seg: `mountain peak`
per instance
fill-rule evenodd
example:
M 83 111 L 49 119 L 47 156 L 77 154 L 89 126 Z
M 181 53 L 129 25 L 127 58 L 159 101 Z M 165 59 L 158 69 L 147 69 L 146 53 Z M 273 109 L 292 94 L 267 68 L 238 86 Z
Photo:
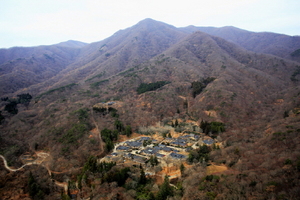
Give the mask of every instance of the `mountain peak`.
M 72 40 L 68 40 L 68 41 L 58 43 L 57 45 L 60 46 L 69 47 L 76 48 L 80 48 L 86 45 L 88 43 L 86 43 L 79 41 Z
M 139 22 L 134 26 L 139 27 L 152 28 L 156 28 L 169 27 L 175 28 L 174 26 L 167 24 L 163 22 L 157 21 L 150 18 L 147 18 Z
M 150 23 L 157 22 L 157 21 L 151 18 L 146 18 L 142 20 L 138 23 Z

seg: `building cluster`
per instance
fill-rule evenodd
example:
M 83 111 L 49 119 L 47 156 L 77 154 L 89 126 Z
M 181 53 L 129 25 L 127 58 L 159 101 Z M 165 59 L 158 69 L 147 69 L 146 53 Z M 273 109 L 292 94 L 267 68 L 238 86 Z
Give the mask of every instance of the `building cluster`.
M 215 141 L 211 138 L 207 137 L 202 137 L 201 135 L 193 134 L 186 134 L 175 138 L 168 137 L 159 141 L 150 137 L 141 137 L 130 140 L 125 141 L 115 145 L 115 148 L 112 154 L 106 157 L 109 159 L 118 160 L 123 162 L 127 160 L 136 162 L 141 164 L 145 164 L 149 160 L 151 156 L 160 159 L 168 158 L 178 160 L 182 160 L 186 159 L 189 151 L 194 148 L 197 148 L 197 145 L 202 144 L 212 145 Z

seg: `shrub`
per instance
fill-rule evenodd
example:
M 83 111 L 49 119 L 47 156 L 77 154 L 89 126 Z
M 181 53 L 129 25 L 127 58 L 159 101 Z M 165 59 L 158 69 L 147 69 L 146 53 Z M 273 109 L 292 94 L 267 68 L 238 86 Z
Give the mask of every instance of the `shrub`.
M 149 83 L 141 83 L 137 89 L 137 93 L 140 94 L 144 93 L 148 91 L 153 91 L 158 89 L 164 86 L 165 85 L 171 83 L 168 81 L 157 81 L 159 82 Z

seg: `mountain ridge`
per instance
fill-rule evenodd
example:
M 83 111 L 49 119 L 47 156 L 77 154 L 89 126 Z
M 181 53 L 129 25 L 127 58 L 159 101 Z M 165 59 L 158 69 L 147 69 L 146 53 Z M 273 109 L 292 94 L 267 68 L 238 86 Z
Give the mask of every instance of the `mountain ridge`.
M 53 46 L 32 48 L 22 57 L 21 53 L 12 53 L 11 58 L 0 65 L 1 82 L 0 123 L 0 154 L 14 166 L 22 166 L 25 158 L 38 152 L 47 152 L 47 158 L 42 166 L 26 166 L 25 172 L 10 173 L 0 164 L 1 171 L 0 176 L 6 183 L 0 182 L 0 198 L 32 194 L 28 178 L 35 179 L 45 199 L 64 198 L 59 187 L 67 186 L 66 195 L 76 193 L 78 198 L 97 198 L 113 196 L 120 199 L 146 199 L 152 195 L 159 198 L 161 188 L 166 187 L 167 181 L 159 187 L 161 173 L 169 175 L 176 169 L 180 175 L 175 179 L 169 179 L 178 189 L 173 189 L 173 199 L 194 199 L 198 198 L 233 199 L 261 198 L 294 199 L 299 196 L 299 181 L 295 176 L 299 171 L 300 146 L 299 142 L 300 120 L 300 64 L 297 59 L 287 56 L 297 43 L 290 45 L 291 38 L 279 40 L 282 36 L 277 34 L 266 42 L 262 41 L 267 36 L 229 27 L 224 29 L 206 28 L 206 32 L 215 31 L 210 34 L 193 27 L 183 29 L 150 19 L 146 19 L 133 26 L 119 31 L 105 40 L 89 44 L 69 42 Z M 211 138 L 215 143 L 208 147 L 199 142 L 198 146 L 180 147 L 185 152 L 186 160 L 160 160 L 159 166 L 152 166 L 151 162 L 139 164 L 125 158 L 126 153 L 142 156 L 142 152 L 120 152 L 121 158 L 109 153 L 116 143 L 129 139 L 132 131 L 135 136 L 161 137 L 170 140 L 178 135 L 190 134 L 205 138 Z M 106 171 L 107 176 L 98 170 L 98 160 L 108 158 L 119 163 Z M 122 187 L 114 178 L 111 182 L 107 177 L 120 177 L 127 166 L 131 170 Z M 155 175 L 137 188 L 145 169 Z M 226 168 L 223 172 L 209 173 L 209 165 Z M 248 50 L 252 46 L 265 46 L 265 54 L 256 49 Z M 278 55 L 272 48 L 276 44 L 283 46 Z M 252 39 L 241 41 L 250 35 L 254 35 Z M 212 131 L 212 127 L 217 125 L 218 131 Z M 11 57 L 4 55 L 3 60 Z M 231 41 L 223 37 L 236 39 Z M 149 147 L 144 141 L 143 146 Z M 269 41 L 276 41 L 274 45 Z

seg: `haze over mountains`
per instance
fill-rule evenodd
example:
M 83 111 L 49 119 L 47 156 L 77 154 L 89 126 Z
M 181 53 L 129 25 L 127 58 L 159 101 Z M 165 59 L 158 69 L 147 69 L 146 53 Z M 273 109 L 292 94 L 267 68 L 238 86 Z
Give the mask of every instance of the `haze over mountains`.
M 238 144 L 245 142 L 260 144 L 276 131 L 285 131 L 287 126 L 293 127 L 293 136 L 287 136 L 292 147 L 281 146 L 278 155 L 286 151 L 290 152 L 289 159 L 296 160 L 299 155 L 299 132 L 300 90 L 299 86 L 300 74 L 300 36 L 290 36 L 273 33 L 255 33 L 233 27 L 198 27 L 192 26 L 180 28 L 150 19 L 146 19 L 131 27 L 119 31 L 107 39 L 89 44 L 75 41 L 69 41 L 49 46 L 27 47 L 16 47 L 8 49 L 0 49 L 0 97 L 12 99 L 18 95 L 29 93 L 33 97 L 29 105 L 17 104 L 18 112 L 13 115 L 6 110 L 7 101 L 0 102 L 1 114 L 4 118 L 1 122 L 1 153 L 13 160 L 16 165 L 21 163 L 16 157 L 28 151 L 32 151 L 33 146 L 37 145 L 37 150 L 47 149 L 53 157 L 51 167 L 57 171 L 76 166 L 81 166 L 89 154 L 98 155 L 97 147 L 87 145 L 88 137 L 84 136 L 78 137 L 76 145 L 68 147 L 68 154 L 63 153 L 65 145 L 56 138 L 64 138 L 63 134 L 78 122 L 76 111 L 84 109 L 92 110 L 93 106 L 100 102 L 115 101 L 122 102 L 122 106 L 118 107 L 119 120 L 135 130 L 174 118 L 189 118 L 199 123 L 203 121 L 215 121 L 225 123 L 227 131 L 222 141 L 229 141 L 245 152 Z M 90 123 L 94 122 L 101 129 L 114 127 L 112 118 L 96 116 L 91 117 L 86 119 Z M 144 83 L 157 83 L 161 81 L 166 83 L 157 89 L 142 93 L 136 91 Z M 203 80 L 211 80 L 197 94 L 191 84 L 196 83 L 203 84 Z M 297 180 L 293 187 L 283 189 L 285 193 L 296 188 Z M 242 152 L 238 162 L 246 162 L 247 157 L 243 157 Z M 270 148 L 261 150 L 266 154 L 274 151 Z M 233 165 L 233 170 L 247 170 L 238 168 Z M 229 161 L 224 163 L 229 167 Z M 189 193 L 185 193 L 187 200 Z M 88 127 L 89 130 L 96 127 Z

